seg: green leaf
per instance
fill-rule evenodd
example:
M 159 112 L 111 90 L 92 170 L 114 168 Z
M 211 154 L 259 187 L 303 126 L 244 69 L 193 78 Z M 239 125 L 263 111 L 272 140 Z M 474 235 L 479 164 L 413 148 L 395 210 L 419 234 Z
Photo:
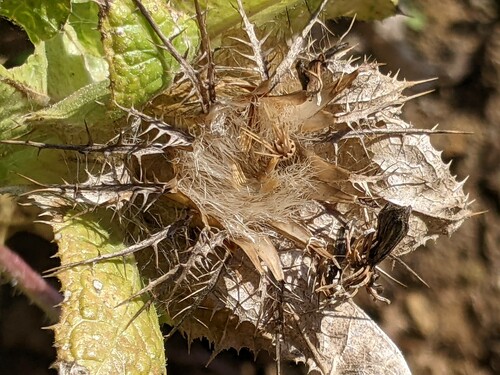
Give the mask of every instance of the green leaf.
M 49 98 L 46 96 L 47 92 L 47 77 L 46 73 L 48 64 L 46 56 L 44 42 L 36 46 L 33 54 L 29 56 L 25 63 L 21 66 L 7 69 L 0 64 L 0 79 L 3 84 L 15 88 L 26 97 L 26 100 L 33 99 L 40 105 L 44 105 L 48 104 Z M 2 95 L 0 100 L 7 98 Z M 4 117 L 0 113 L 0 119 Z
M 18 146 L 8 146 L 2 145 L 0 157 L 1 158 L 0 167 L 0 186 L 26 185 L 31 184 L 33 180 L 40 184 L 53 183 L 63 183 L 63 179 L 71 178 L 71 180 L 75 178 L 74 171 L 68 171 L 68 167 L 65 163 L 64 158 L 60 152 L 51 152 L 47 151 L 39 153 L 37 149 Z
M 35 61 L 29 61 L 22 66 L 7 71 L 0 65 L 0 74 L 5 75 L 0 84 L 0 139 L 9 139 L 21 137 L 30 132 L 30 139 L 43 142 L 58 143 L 70 139 L 72 135 L 83 133 L 85 122 L 95 130 L 94 124 L 100 124 L 109 136 L 109 129 L 105 128 L 121 115 L 117 110 L 111 112 L 103 103 L 109 102 L 109 81 L 107 80 L 85 86 L 66 98 L 49 107 L 45 107 L 48 97 L 36 89 L 44 90 L 43 84 L 36 80 L 45 75 L 43 67 L 46 63 L 45 54 L 35 51 L 35 55 L 29 57 Z M 49 150 L 40 153 L 35 149 L 27 147 L 0 145 L 0 186 L 31 183 L 22 175 L 41 183 L 62 183 L 64 179 L 72 182 L 76 177 L 77 166 L 75 162 L 68 161 L 63 153 Z M 93 133 L 96 139 L 107 134 L 102 131 Z M 33 88 L 23 81 L 30 82 L 30 76 Z
M 25 0 L 21 1 L 17 0 L 4 0 L 0 2 L 0 15 L 6 17 L 23 28 L 27 33 L 30 39 L 34 44 L 51 38 L 61 30 L 69 15 L 71 8 L 71 0 Z
M 135 316 L 144 306 L 145 302 L 141 297 L 117 306 L 141 289 L 142 285 L 133 255 L 122 258 L 68 269 L 59 274 L 63 292 L 66 297 L 63 303 L 60 322 L 55 327 L 55 345 L 58 349 L 58 362 L 61 366 L 74 363 L 87 369 L 89 374 L 166 374 L 163 340 L 154 306 L 142 310 L 136 318 Z M 64 221 L 53 224 L 62 265 L 120 251 L 126 247 L 123 243 L 124 233 L 115 225 L 110 224 L 112 220 L 111 215 L 104 212 L 97 212 L 76 218 L 66 217 Z
M 18 87 L 0 81 L 0 139 L 10 139 L 22 136 L 33 130 L 29 139 L 42 142 L 61 143 L 62 139 L 71 139 L 71 134 L 82 134 L 86 122 L 90 126 L 97 124 L 102 127 L 101 136 L 110 131 L 105 128 L 121 115 L 117 110 L 111 111 L 104 105 L 109 99 L 109 80 L 88 85 L 50 107 L 43 107 L 32 100 Z M 68 165 L 63 156 L 53 151 L 45 151 L 39 154 L 36 149 L 25 147 L 0 145 L 0 185 L 11 184 L 28 180 L 16 178 L 17 173 L 27 176 L 41 183 L 61 183 L 64 176 L 76 174 L 76 164 L 73 170 L 68 170 Z M 97 139 L 100 134 L 95 134 Z
M 49 101 L 46 91 L 46 72 L 47 62 L 43 45 L 39 45 L 23 66 L 14 68 L 8 70 L 0 65 L 0 139 L 8 139 L 18 137 L 27 134 L 30 130 L 29 126 L 24 123 L 23 115 L 46 105 Z M 11 179 L 16 177 L 15 172 L 28 174 L 31 170 L 28 166 L 34 167 L 33 158 L 37 156 L 30 150 L 21 150 L 0 144 L 0 184 L 12 183 Z
M 29 114 L 25 116 L 25 121 L 40 127 L 44 125 L 51 125 L 58 124 L 65 127 L 66 131 L 70 131 L 71 126 L 78 126 L 81 130 L 85 124 L 90 125 L 98 124 L 103 129 L 122 114 L 118 109 L 113 110 L 109 110 L 106 105 L 109 101 L 109 79 L 104 81 L 93 83 L 83 87 L 67 97 L 51 106 Z
M 110 2 L 102 11 L 102 19 L 100 25 L 103 38 L 104 48 L 110 67 L 110 75 L 113 100 L 126 107 L 143 104 L 173 81 L 173 77 L 178 71 L 178 64 L 170 54 L 160 47 L 159 39 L 137 8 L 132 0 Z M 152 14 L 153 18 L 167 38 L 183 32 L 172 41 L 182 56 L 187 52 L 194 53 L 198 43 L 196 23 L 190 18 L 178 13 L 163 0 L 143 0 L 143 4 Z
M 108 77 L 108 69 L 106 60 L 104 59 L 101 36 L 98 30 L 98 14 L 99 8 L 94 1 L 75 0 L 70 9 L 70 2 L 56 1 L 25 1 L 21 2 L 8 0 L 0 3 L 0 13 L 8 17 L 18 16 L 27 21 L 19 24 L 27 31 L 30 38 L 35 45 L 35 56 L 44 58 L 44 65 L 38 64 L 32 59 L 27 61 L 22 67 L 9 70 L 1 67 L 0 73 L 15 81 L 24 82 L 36 87 L 43 94 L 48 94 L 52 101 L 60 100 L 84 86 L 104 80 Z M 50 33 L 50 37 L 41 38 L 42 28 L 46 26 L 47 20 L 51 21 L 50 26 L 55 31 Z M 56 15 L 64 18 L 64 22 L 55 23 Z M 69 15 L 69 23 L 65 22 Z M 32 71 L 28 77 L 28 71 Z M 24 8 L 31 5 L 29 9 Z
M 269 22 L 273 23 L 272 28 L 280 33 L 296 32 L 301 30 L 308 21 L 311 13 L 319 6 L 322 0 L 291 0 L 285 1 L 263 0 L 244 0 L 243 5 L 247 14 L 256 25 L 261 26 Z M 345 16 L 355 16 L 360 20 L 367 20 L 380 19 L 390 16 L 395 13 L 398 0 L 331 0 L 325 9 L 325 16 L 330 19 Z M 227 29 L 240 25 L 241 19 L 237 10 L 237 2 L 224 0 L 200 0 L 201 8 L 207 10 L 207 26 L 209 34 L 214 37 L 224 34 Z M 172 3 L 175 8 L 187 14 L 195 14 L 194 1 L 173 0 Z
M 79 35 L 75 31 L 71 25 L 67 24 L 61 32 L 51 39 L 45 42 L 46 55 L 48 63 L 47 68 L 47 80 L 48 84 L 47 91 L 52 100 L 57 101 L 65 98 L 84 86 L 105 80 L 108 76 L 108 66 L 106 61 L 103 56 L 95 56 L 86 49 L 86 46 L 92 46 L 90 42 L 84 45 L 78 39 Z M 94 41 L 94 49 L 101 44 L 100 38 Z M 97 27 L 97 22 L 93 27 Z
M 399 0 L 333 0 L 326 6 L 326 13 L 329 18 L 333 18 L 347 16 L 351 17 L 356 16 L 356 19 L 365 21 L 370 20 L 378 20 L 395 15 Z M 317 5 L 321 1 L 315 0 L 312 3 Z
M 73 124 L 77 123 L 81 125 L 86 121 L 102 121 L 107 113 L 102 104 L 110 98 L 107 78 L 108 72 L 107 63 L 103 56 L 98 57 L 98 50 L 102 51 L 102 45 L 97 27 L 97 17 L 98 7 L 92 2 L 83 1 L 74 5 L 78 13 L 72 14 L 71 20 L 76 20 L 77 30 L 68 24 L 59 33 L 60 25 L 56 35 L 45 42 L 41 41 L 35 44 L 35 51 L 22 66 L 10 69 L 0 66 L 0 139 L 7 139 L 21 136 L 32 129 L 26 119 L 47 120 L 53 119 L 62 120 L 67 119 Z M 9 1 L 1 3 L 1 11 L 5 14 L 23 15 L 26 11 L 24 2 L 16 7 Z M 28 2 L 37 11 L 43 8 L 42 15 L 46 15 L 51 20 L 50 15 L 63 6 L 63 1 L 57 6 L 50 6 L 42 2 L 33 3 Z M 15 160 L 1 160 L 0 165 L 0 178 L 5 176 L 5 164 L 12 168 L 12 163 L 20 167 L 20 160 L 28 161 L 30 157 L 21 157 L 17 155 Z M 44 24 L 45 17 L 33 15 L 29 20 Z M 46 108 L 49 102 L 65 99 L 51 107 Z M 0 146 L 0 151 L 5 157 L 7 150 L 13 149 Z M 85 38 L 85 43 L 80 43 L 79 37 Z M 33 27 L 34 32 L 40 32 L 39 28 Z M 25 26 L 29 30 L 29 21 Z M 92 9 L 96 14 L 91 14 Z
M 90 0 L 73 0 L 72 5 L 72 11 L 70 15 L 68 23 L 72 26 L 76 33 L 79 42 L 85 49 L 87 53 L 93 56 L 100 57 L 104 56 L 104 52 L 101 41 L 101 35 L 98 29 L 98 19 L 99 7 L 96 1 Z

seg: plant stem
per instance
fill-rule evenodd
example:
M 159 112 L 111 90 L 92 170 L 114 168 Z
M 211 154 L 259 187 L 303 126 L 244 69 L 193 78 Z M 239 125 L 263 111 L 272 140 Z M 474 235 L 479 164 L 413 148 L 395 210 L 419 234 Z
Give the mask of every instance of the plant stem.
M 62 295 L 54 288 L 38 273 L 34 270 L 16 253 L 4 245 L 0 245 L 0 271 L 5 278 L 14 286 L 20 290 L 24 294 L 34 303 L 44 311 L 52 323 L 56 323 L 59 319 L 60 311 L 59 305 L 63 299 Z

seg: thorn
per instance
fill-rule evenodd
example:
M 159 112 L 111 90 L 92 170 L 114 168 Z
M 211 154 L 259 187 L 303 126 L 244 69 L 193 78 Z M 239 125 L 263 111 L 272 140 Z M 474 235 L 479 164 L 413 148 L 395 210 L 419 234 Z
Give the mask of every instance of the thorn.
M 356 19 L 356 14 L 353 15 L 352 20 L 347 30 L 340 38 L 338 42 L 339 44 L 342 43 L 343 40 L 349 33 L 351 31 Z
M 85 128 L 88 138 L 87 146 L 91 146 L 94 145 L 94 144 L 89 128 L 86 120 L 84 118 L 84 122 Z
M 407 82 L 410 86 L 411 87 L 422 84 L 431 82 L 436 81 L 440 78 L 436 77 L 432 77 L 432 78 L 415 81 L 409 81 Z
M 251 43 L 244 40 L 243 39 L 231 36 L 229 36 L 229 39 L 234 40 L 241 43 L 246 45 L 250 47 L 253 45 Z
M 487 213 L 491 211 L 487 210 L 486 210 L 484 211 L 474 212 L 469 214 L 467 217 L 468 218 L 470 218 L 476 216 L 482 215 Z
M 56 275 L 63 271 L 77 266 L 88 265 L 94 263 L 116 258 L 120 257 L 124 257 L 135 252 L 143 249 L 150 246 L 152 243 L 160 241 L 168 237 L 170 230 L 170 225 L 162 230 L 152 235 L 146 239 L 115 253 L 107 254 L 77 262 L 73 262 L 62 265 L 45 271 L 50 276 Z
M 416 273 L 416 272 L 401 259 L 397 257 L 393 256 L 391 256 L 391 258 L 403 266 L 413 275 L 424 285 L 429 288 L 431 287 Z
M 252 49 L 254 54 L 253 58 L 247 57 L 255 62 L 258 70 L 260 74 L 262 81 L 267 81 L 269 78 L 269 74 L 266 62 L 261 48 L 264 41 L 259 41 L 255 33 L 254 26 L 250 21 L 247 16 L 243 6 L 242 0 L 237 0 L 238 6 L 238 11 L 243 21 L 244 25 L 244 29 L 250 41 L 250 45 Z
M 443 130 L 421 129 L 365 129 L 363 130 L 356 130 L 350 131 L 344 134 L 332 133 L 328 134 L 328 133 L 323 136 L 320 142 L 327 142 L 331 141 L 336 143 L 340 140 L 346 139 L 366 137 L 373 136 L 386 136 L 390 137 L 393 136 L 414 135 L 418 135 L 451 134 L 474 134 L 470 132 L 450 130 Z
M 430 89 L 432 90 L 425 91 L 421 93 L 419 93 L 409 96 L 405 97 L 403 102 L 406 102 L 414 99 L 419 97 L 427 95 L 435 91 L 435 89 Z
M 124 328 L 123 331 L 127 330 L 128 328 L 139 315 L 144 311 L 150 307 L 153 301 L 152 299 L 149 299 L 146 303 L 138 309 L 138 310 L 127 323 Z M 117 305 L 116 307 L 118 307 Z
M 453 192 L 457 192 L 459 189 L 463 188 L 464 185 L 469 178 L 471 176 L 466 176 L 468 177 L 465 177 L 462 181 L 457 183 L 457 185 L 453 191 Z
M 322 13 L 328 2 L 328 0 L 323 0 L 319 6 L 310 19 L 310 20 L 306 26 L 302 31 L 300 35 L 298 35 L 294 38 L 292 43 L 287 54 L 282 61 L 278 66 L 274 74 L 271 78 L 270 84 L 268 90 L 268 92 L 272 91 L 277 84 L 281 81 L 282 77 L 289 72 L 293 64 L 298 57 L 301 51 L 306 39 L 312 28 L 316 23 L 320 14 Z

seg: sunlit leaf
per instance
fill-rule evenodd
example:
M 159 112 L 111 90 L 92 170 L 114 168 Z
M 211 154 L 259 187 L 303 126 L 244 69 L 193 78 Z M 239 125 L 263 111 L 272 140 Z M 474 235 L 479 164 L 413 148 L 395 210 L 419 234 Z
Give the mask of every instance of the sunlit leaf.
M 118 306 L 141 288 L 141 280 L 133 255 L 124 258 L 92 265 L 76 267 L 62 272 L 59 276 L 65 296 L 60 322 L 55 326 L 55 344 L 58 349 L 58 363 L 61 367 L 66 364 L 77 363 L 92 374 L 132 373 L 165 374 L 165 361 L 162 335 L 160 331 L 156 311 L 152 305 L 144 309 L 145 300 L 138 298 Z M 124 248 L 123 240 L 124 236 L 118 226 L 111 224 L 109 215 L 96 213 L 72 218 L 68 216 L 61 222 L 54 221 L 53 225 L 58 246 L 61 264 L 87 259 L 102 254 L 112 253 Z
M 55 35 L 61 30 L 67 19 L 70 13 L 71 7 L 71 0 L 58 1 L 44 0 L 27 0 L 23 1 L 11 0 L 5 0 L 0 3 L 0 15 L 8 18 L 23 28 L 27 33 L 31 41 L 35 43 L 49 39 Z

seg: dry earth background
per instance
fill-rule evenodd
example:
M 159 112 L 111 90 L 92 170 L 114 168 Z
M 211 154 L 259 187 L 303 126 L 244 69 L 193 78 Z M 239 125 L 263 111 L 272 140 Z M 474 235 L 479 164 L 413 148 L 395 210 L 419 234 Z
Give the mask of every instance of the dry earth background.
M 407 103 L 405 107 L 405 117 L 418 127 L 430 128 L 439 123 L 440 128 L 468 131 L 473 135 L 436 135 L 432 138 L 435 148 L 444 150 L 443 156 L 447 160 L 453 159 L 452 171 L 460 180 L 470 175 L 464 189 L 476 200 L 474 210 L 487 212 L 469 219 L 451 238 L 443 238 L 403 258 L 430 286 L 430 290 L 402 269 L 393 269 L 392 274 L 407 285 L 406 289 L 384 280 L 385 294 L 393 302 L 388 306 L 373 302 L 362 293 L 358 293 L 357 301 L 382 327 L 401 349 L 415 374 L 471 374 L 486 375 L 500 373 L 500 75 L 500 2 L 492 0 L 420 0 L 402 3 L 404 11 L 413 17 L 397 16 L 383 22 L 356 24 L 349 37 L 352 44 L 358 44 L 358 53 L 370 55 L 380 62 L 385 62 L 387 71 L 401 70 L 400 76 L 411 80 L 439 77 L 437 81 L 429 83 L 423 89 L 435 89 L 433 93 Z M 9 285 L 3 285 L 0 294 L 0 374 L 47 374 L 56 372 L 48 369 L 55 357 L 51 331 L 39 329 L 47 323 L 40 311 L 23 296 L 15 295 Z M 250 353 L 223 353 L 205 368 L 209 353 L 206 343 L 194 343 L 188 356 L 187 345 L 179 335 L 167 342 L 168 374 L 273 374 L 274 365 L 269 357 L 261 354 L 255 363 Z M 44 241 L 26 232 L 20 232 L 9 239 L 8 245 L 15 249 L 39 271 L 55 266 L 57 261 L 49 258 L 56 250 Z M 7 65 L 15 63 L 15 55 L 30 49 L 25 37 L 3 21 L 0 25 L 0 62 Z M 288 366 L 284 373 L 297 374 L 304 373 L 304 368 Z M 340 34 L 346 29 L 342 21 L 331 24 Z

